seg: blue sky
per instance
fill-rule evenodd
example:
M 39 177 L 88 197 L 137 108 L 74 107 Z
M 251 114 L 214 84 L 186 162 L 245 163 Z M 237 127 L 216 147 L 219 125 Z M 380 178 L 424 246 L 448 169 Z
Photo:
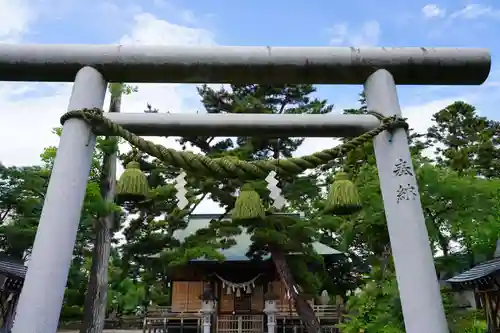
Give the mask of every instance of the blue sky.
M 500 120 L 496 107 L 499 103 L 500 73 L 497 58 L 500 53 L 500 43 L 497 38 L 500 31 L 500 4 L 493 0 L 469 1 L 454 0 L 436 2 L 391 0 L 370 1 L 366 0 L 336 1 L 319 0 L 301 1 L 264 0 L 242 1 L 215 0 L 211 1 L 190 0 L 0 0 L 0 40 L 15 43 L 118 43 L 188 45 L 211 44 L 234 45 L 311 46 L 442 46 L 485 47 L 490 49 L 494 60 L 492 74 L 485 85 L 478 87 L 407 86 L 398 88 L 404 113 L 410 120 L 412 127 L 423 130 L 429 125 L 432 114 L 455 100 L 465 100 L 477 106 L 480 114 Z M 0 159 L 6 164 L 24 164 L 37 163 L 41 150 L 48 145 L 57 144 L 57 138 L 50 134 L 50 129 L 58 124 L 58 118 L 65 110 L 71 89 L 69 84 L 0 83 L 1 123 L 0 140 L 13 140 L 12 146 L 0 148 Z M 140 85 L 139 92 L 124 101 L 124 112 L 139 112 L 149 102 L 164 111 L 179 112 L 195 112 L 200 106 L 193 86 L 166 85 Z M 336 110 L 356 106 L 361 86 L 321 86 L 317 93 L 336 105 Z M 331 144 L 331 140 L 316 141 L 312 140 L 300 152 L 306 152 Z

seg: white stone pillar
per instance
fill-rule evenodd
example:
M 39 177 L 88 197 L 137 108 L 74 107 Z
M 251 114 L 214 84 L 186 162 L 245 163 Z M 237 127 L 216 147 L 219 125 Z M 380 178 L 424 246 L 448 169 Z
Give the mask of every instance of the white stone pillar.
M 19 300 L 12 330 L 13 333 L 54 333 L 57 329 L 73 252 L 90 170 L 95 142 L 90 126 L 82 119 L 68 119 L 64 125 L 46 194 L 23 288 Z M 102 108 L 107 85 L 102 75 L 95 68 L 83 67 L 76 75 L 70 100 L 68 110 L 78 110 L 86 108 Z
M 431 250 L 410 153 L 407 134 L 403 128 L 395 130 L 391 133 L 383 132 L 374 139 L 374 147 L 391 246 L 395 264 L 398 285 L 406 329 L 407 333 L 449 333 L 442 302 Z M 391 74 L 387 70 L 381 69 L 373 73 L 367 80 L 364 86 L 367 106 L 370 111 L 378 112 L 385 116 L 401 116 L 401 112 L 395 82 Z
M 213 299 L 205 299 L 207 300 L 202 300 L 202 304 L 201 309 L 202 317 L 203 333 L 210 333 L 211 331 L 211 322 L 212 316 L 215 310 L 215 300 Z
M 263 312 L 266 314 L 267 318 L 267 326 L 268 332 L 266 333 L 275 333 L 276 329 L 276 315 L 278 311 L 276 304 L 276 300 L 272 299 L 267 299 L 269 300 L 265 300 L 265 306 Z

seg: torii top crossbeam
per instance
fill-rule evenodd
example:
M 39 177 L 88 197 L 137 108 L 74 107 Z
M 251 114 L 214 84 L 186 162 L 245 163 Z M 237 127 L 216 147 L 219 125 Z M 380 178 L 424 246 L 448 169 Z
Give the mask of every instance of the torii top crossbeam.
M 487 49 L 471 48 L 427 48 L 421 47 L 399 48 L 310 47 L 278 47 L 188 46 L 88 45 L 22 45 L 0 44 L 0 81 L 26 81 L 73 82 L 77 73 L 83 66 L 90 66 L 100 71 L 108 82 L 235 83 L 270 83 L 363 84 L 369 76 L 378 69 L 384 68 L 392 74 L 397 84 L 479 85 L 487 79 L 491 65 L 491 58 Z

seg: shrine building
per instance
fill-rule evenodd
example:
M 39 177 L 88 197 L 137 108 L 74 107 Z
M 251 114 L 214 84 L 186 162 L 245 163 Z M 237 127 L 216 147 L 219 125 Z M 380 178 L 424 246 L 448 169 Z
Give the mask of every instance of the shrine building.
M 280 280 L 270 255 L 260 260 L 252 260 L 246 256 L 252 242 L 249 234 L 244 232 L 234 237 L 236 244 L 228 249 L 219 251 L 225 256 L 225 261 L 221 262 L 201 259 L 192 260 L 188 264 L 175 268 L 169 277 L 171 291 L 170 307 L 153 307 L 149 310 L 144 322 L 144 332 L 184 331 L 210 333 L 264 333 L 299 332 L 303 327 L 295 311 L 287 290 Z M 309 301 L 324 331 L 331 333 L 338 332 L 335 327 L 342 315 L 342 302 L 324 292 L 320 295 L 309 295 Z M 180 241 L 200 229 L 208 227 L 211 220 L 220 218 L 218 214 L 195 214 L 190 216 L 186 229 L 175 231 L 174 237 Z M 344 254 L 316 241 L 313 245 L 315 251 L 326 258 Z

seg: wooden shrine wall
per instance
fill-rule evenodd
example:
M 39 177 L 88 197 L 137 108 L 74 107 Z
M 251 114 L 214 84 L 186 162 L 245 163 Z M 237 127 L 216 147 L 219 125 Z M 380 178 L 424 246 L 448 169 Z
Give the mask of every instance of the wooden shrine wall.
M 204 285 L 204 281 L 172 281 L 172 312 L 198 312 L 201 307 L 201 302 L 200 298 L 199 298 L 203 291 Z
M 215 283 L 215 293 L 219 298 L 219 312 L 226 313 L 238 312 L 261 313 L 264 308 L 264 289 L 262 284 L 257 284 L 251 295 L 249 300 L 242 299 L 249 296 L 243 295 L 241 299 L 236 299 L 236 295 L 232 293 L 228 295 L 225 290 L 220 290 L 222 285 Z M 205 282 L 203 281 L 172 281 L 172 311 L 177 312 L 199 312 L 201 305 L 200 294 L 202 294 Z M 280 310 L 285 312 L 294 310 L 292 303 L 286 296 L 286 289 L 281 281 L 273 281 L 272 286 L 274 291 L 279 297 L 277 305 Z
M 227 294 L 226 290 L 220 290 L 221 286 L 219 283 L 216 287 L 217 291 L 217 295 L 220 295 L 219 304 L 219 309 L 220 313 L 226 313 L 228 314 L 233 312 L 240 313 L 261 313 L 264 308 L 264 291 L 262 285 L 256 285 L 251 294 L 246 294 L 242 291 L 240 299 L 233 293 Z
M 254 313 L 256 312 L 261 313 L 264 307 L 264 290 L 262 285 L 257 284 L 256 286 L 250 295 L 243 294 L 241 298 L 237 299 L 234 293 L 228 295 L 225 290 L 221 290 L 221 286 L 218 282 L 215 286 L 215 293 L 219 298 L 219 311 L 222 313 L 243 312 Z M 172 312 L 199 312 L 201 305 L 200 295 L 202 294 L 205 283 L 204 281 L 172 281 Z M 247 297 L 249 298 L 247 307 L 244 303 Z M 237 305 L 244 306 L 239 309 Z

